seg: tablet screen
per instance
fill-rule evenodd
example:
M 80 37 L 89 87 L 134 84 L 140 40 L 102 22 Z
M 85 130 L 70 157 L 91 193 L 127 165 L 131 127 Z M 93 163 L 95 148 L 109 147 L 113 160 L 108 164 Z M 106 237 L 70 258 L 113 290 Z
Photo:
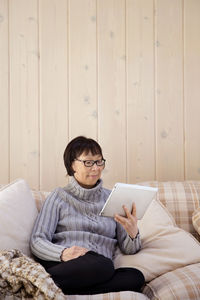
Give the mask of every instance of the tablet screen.
M 134 184 L 116 183 L 109 196 L 103 208 L 100 213 L 100 215 L 110 217 L 114 217 L 116 213 L 122 216 L 126 216 L 124 210 L 122 206 L 125 205 L 131 213 L 133 202 L 134 202 L 136 206 L 136 215 L 138 219 L 142 218 L 146 210 L 152 201 L 155 197 L 158 190 L 159 189 L 151 187 L 145 186 L 136 185 Z

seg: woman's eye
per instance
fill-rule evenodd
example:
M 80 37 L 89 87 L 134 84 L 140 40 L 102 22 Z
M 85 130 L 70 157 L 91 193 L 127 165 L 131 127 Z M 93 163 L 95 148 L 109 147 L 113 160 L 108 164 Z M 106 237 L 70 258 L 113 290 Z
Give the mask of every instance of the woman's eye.
M 90 166 L 93 165 L 93 161 L 91 160 L 92 161 L 88 161 L 90 160 L 86 161 L 86 165 Z

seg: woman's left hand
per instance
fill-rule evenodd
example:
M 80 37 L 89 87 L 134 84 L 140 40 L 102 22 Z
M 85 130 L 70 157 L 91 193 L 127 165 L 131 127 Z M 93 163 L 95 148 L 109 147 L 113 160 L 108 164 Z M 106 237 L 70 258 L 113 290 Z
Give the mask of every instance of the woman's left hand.
M 125 210 L 126 217 L 121 216 L 117 214 L 116 214 L 114 219 L 123 226 L 126 231 L 131 238 L 135 238 L 138 232 L 137 221 L 136 212 L 136 208 L 135 203 L 133 203 L 132 210 L 131 214 L 127 208 L 128 207 L 123 206 L 124 212 Z

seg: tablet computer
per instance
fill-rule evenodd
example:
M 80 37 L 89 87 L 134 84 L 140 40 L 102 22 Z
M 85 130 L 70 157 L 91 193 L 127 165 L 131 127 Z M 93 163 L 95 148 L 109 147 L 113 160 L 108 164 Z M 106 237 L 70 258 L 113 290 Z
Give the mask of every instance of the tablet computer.
M 152 201 L 155 197 L 158 190 L 157 188 L 150 187 L 133 184 L 117 183 L 116 183 L 113 188 L 107 200 L 100 213 L 101 216 L 114 217 L 116 213 L 122 216 L 126 216 L 124 210 L 122 206 L 125 205 L 131 213 L 132 209 L 132 205 L 134 201 L 136 208 L 136 215 L 138 219 L 142 218 L 146 210 Z

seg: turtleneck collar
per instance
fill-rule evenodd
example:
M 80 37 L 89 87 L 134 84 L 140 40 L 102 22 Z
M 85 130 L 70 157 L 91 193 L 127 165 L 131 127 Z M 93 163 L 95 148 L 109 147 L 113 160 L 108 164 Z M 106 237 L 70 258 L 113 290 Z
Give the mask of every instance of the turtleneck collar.
M 65 190 L 69 192 L 72 195 L 81 200 L 89 202 L 93 202 L 99 198 L 95 196 L 97 195 L 97 194 L 101 192 L 103 181 L 102 183 L 102 179 L 99 179 L 95 187 L 88 189 L 81 187 L 80 185 L 74 177 L 75 176 L 72 176 L 69 183 L 64 189 Z

